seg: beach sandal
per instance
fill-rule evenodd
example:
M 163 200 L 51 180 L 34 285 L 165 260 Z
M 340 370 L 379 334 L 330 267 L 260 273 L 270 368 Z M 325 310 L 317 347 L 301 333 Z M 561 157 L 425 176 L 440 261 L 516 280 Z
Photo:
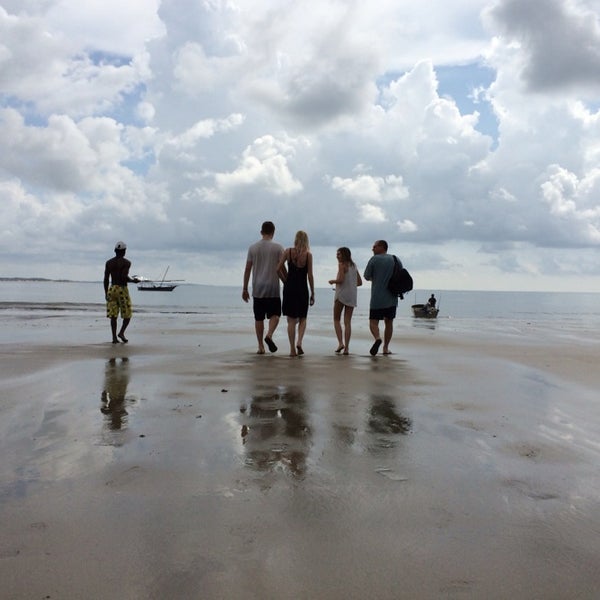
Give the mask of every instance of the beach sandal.
M 273 353 L 277 351 L 278 348 L 270 337 L 265 337 L 264 340 L 267 345 L 269 349 L 269 351 Z
M 338 347 L 335 351 L 335 353 L 339 353 L 338 354 L 343 350 L 344 350 L 344 346 L 342 345 Z
M 381 344 L 382 344 L 382 340 L 381 339 L 377 339 L 374 343 L 370 349 L 370 354 L 374 357 L 377 353 Z

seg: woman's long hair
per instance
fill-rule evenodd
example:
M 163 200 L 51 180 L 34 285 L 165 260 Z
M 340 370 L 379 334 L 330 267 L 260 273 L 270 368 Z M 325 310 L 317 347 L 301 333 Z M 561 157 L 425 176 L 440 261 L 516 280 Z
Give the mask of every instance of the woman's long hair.
M 309 241 L 307 233 L 301 230 L 299 230 L 296 234 L 294 242 L 294 246 L 299 252 L 304 251 L 309 251 Z
M 347 263 L 352 266 L 356 266 L 351 257 L 351 252 L 349 248 L 347 247 L 342 247 L 338 248 L 338 250 L 339 254 L 340 252 L 342 262 Z

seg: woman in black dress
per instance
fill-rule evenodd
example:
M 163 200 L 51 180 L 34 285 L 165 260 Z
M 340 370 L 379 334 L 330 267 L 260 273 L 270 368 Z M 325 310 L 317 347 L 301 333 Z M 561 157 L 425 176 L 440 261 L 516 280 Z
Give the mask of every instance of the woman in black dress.
M 295 237 L 294 246 L 285 250 L 278 266 L 279 275 L 284 284 L 283 289 L 282 313 L 287 317 L 288 328 L 288 335 L 290 346 L 290 356 L 296 356 L 304 354 L 302 344 L 305 331 L 308 306 L 314 305 L 314 293 L 313 262 L 307 234 L 303 231 L 298 231 Z M 308 288 L 310 286 L 310 298 Z

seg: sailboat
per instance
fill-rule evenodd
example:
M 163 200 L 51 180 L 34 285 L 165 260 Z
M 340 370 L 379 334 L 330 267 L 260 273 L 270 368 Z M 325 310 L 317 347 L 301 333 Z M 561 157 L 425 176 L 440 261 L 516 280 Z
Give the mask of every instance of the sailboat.
M 166 280 L 166 276 L 169 269 L 169 265 L 160 281 L 147 279 L 143 277 L 137 277 L 138 281 L 138 291 L 161 291 L 163 292 L 172 291 L 176 288 L 178 284 L 173 282 L 183 281 L 185 280 Z

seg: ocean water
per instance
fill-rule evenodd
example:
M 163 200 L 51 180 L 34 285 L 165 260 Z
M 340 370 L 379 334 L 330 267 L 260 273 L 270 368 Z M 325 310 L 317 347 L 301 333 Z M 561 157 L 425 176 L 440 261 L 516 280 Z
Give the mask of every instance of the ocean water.
M 453 333 L 521 335 L 542 335 L 564 338 L 576 337 L 595 343 L 600 325 L 600 293 L 458 291 L 417 290 L 409 293 L 399 304 L 395 328 L 414 328 Z M 23 318 L 64 317 L 95 318 L 104 316 L 104 292 L 101 282 L 19 281 L 0 281 L 0 320 L 13 320 Z M 145 315 L 177 315 L 182 319 L 189 317 L 237 329 L 252 328 L 251 302 L 247 304 L 242 301 L 240 287 L 181 284 L 173 292 L 141 292 L 132 284 L 130 288 L 135 313 Z M 333 298 L 333 290 L 329 288 L 316 288 L 316 304 L 310 309 L 308 331 L 323 327 L 330 330 Z M 432 291 L 436 294 L 440 311 L 437 320 L 415 319 L 412 315 L 411 304 L 426 301 Z M 365 326 L 368 318 L 369 287 L 359 288 L 359 304 L 354 314 L 355 327 Z

